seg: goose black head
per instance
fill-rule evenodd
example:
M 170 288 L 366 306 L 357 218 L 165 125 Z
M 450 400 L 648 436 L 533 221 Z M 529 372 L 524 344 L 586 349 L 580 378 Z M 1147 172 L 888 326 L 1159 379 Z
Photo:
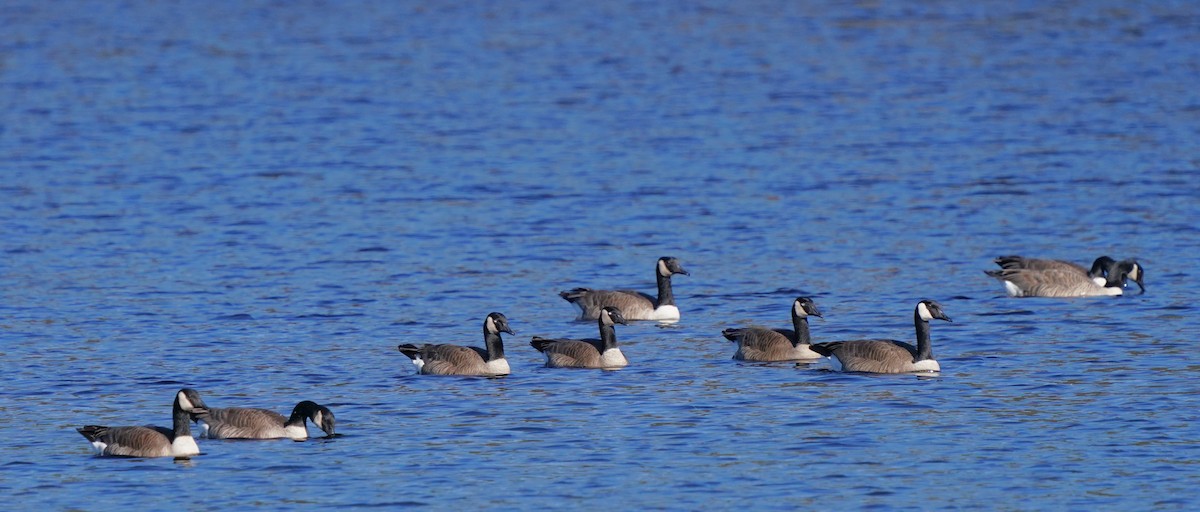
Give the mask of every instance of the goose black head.
M 793 304 L 793 316 L 800 317 L 813 316 L 822 317 L 822 315 L 811 298 L 807 297 L 798 297 Z
M 299 403 L 293 410 L 292 415 L 295 416 L 299 415 L 308 418 L 314 425 L 318 427 L 328 436 L 335 435 L 336 423 L 334 415 L 328 408 L 307 400 Z
M 1108 274 L 1106 286 L 1110 287 L 1115 286 L 1120 287 L 1124 287 L 1127 279 L 1131 279 L 1138 285 L 1140 294 L 1144 294 L 1145 290 L 1144 283 L 1144 269 L 1135 259 L 1127 259 L 1119 262 L 1112 266 Z
M 941 305 L 937 301 L 927 299 L 921 301 L 917 306 L 917 313 L 921 319 L 927 322 L 933 319 L 940 319 L 948 322 L 952 322 L 951 318 L 944 313 Z
M 196 390 L 189 388 L 184 388 L 178 391 L 174 402 L 174 406 L 183 411 L 192 415 L 201 414 L 207 412 L 207 407 Z
M 602 309 L 600 317 L 600 321 L 606 325 L 610 326 L 616 324 L 628 325 L 628 323 L 619 308 L 607 306 Z
M 502 332 L 515 335 L 515 333 L 509 326 L 507 318 L 504 314 L 497 312 L 491 312 L 485 319 L 484 325 L 485 331 L 491 334 L 497 334 Z
M 665 256 L 658 259 L 657 268 L 659 275 L 666 277 L 676 274 L 691 275 L 682 267 L 677 258 Z

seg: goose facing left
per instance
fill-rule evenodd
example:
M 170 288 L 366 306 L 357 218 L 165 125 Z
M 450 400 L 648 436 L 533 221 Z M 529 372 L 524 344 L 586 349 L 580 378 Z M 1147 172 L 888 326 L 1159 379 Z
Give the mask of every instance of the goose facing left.
M 92 444 L 99 455 L 108 456 L 137 457 L 165 457 L 188 458 L 199 454 L 199 450 L 190 430 L 191 415 L 205 412 L 207 408 L 197 392 L 189 388 L 184 388 L 177 392 L 172 406 L 173 428 L 149 426 L 125 426 L 113 427 L 90 425 L 76 430 Z
M 501 333 L 516 334 L 509 326 L 507 318 L 502 313 L 492 312 L 483 321 L 484 348 L 447 344 L 403 344 L 398 346 L 399 351 L 411 359 L 419 374 L 435 375 L 490 376 L 506 375 L 510 373 L 510 368 L 505 356 Z
M 739 360 L 763 362 L 819 359 L 823 356 L 810 348 L 811 340 L 808 321 L 808 315 L 822 317 L 811 297 L 798 297 L 793 303 L 791 311 L 793 329 L 773 329 L 762 327 L 730 328 L 722 331 L 722 335 L 730 341 L 736 342 L 738 347 L 733 358 Z
M 210 408 L 203 412 L 191 414 L 193 421 L 199 422 L 203 428 L 203 436 L 212 439 L 267 439 L 288 438 L 294 440 L 308 439 L 307 422 L 310 421 L 328 436 L 333 436 L 335 432 L 335 417 L 327 407 L 308 400 L 297 403 L 288 417 L 271 410 L 259 408 Z
M 813 350 L 829 358 L 835 370 L 846 372 L 881 373 L 901 373 L 940 372 L 940 365 L 933 356 L 930 337 L 930 322 L 933 318 L 951 322 L 950 318 L 944 313 L 940 304 L 932 300 L 921 300 L 914 310 L 914 324 L 917 341 L 916 346 L 901 341 L 886 339 L 871 339 L 820 343 L 812 345 Z
M 609 306 L 603 308 L 598 319 L 600 339 L 548 339 L 535 336 L 531 341 L 531 346 L 543 354 L 546 359 L 545 366 L 555 368 L 591 368 L 595 369 L 616 368 L 627 366 L 628 362 L 618 345 L 614 325 L 619 323 L 626 326 L 627 322 L 618 308 Z

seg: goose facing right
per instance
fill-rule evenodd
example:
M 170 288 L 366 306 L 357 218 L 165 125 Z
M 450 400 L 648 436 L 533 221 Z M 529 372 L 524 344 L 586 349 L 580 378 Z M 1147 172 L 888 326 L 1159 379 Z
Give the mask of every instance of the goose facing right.
M 1085 271 L 1080 267 L 1053 260 L 1033 260 L 1050 263 L 1030 264 L 1028 260 L 1012 257 L 1002 257 L 995 260 L 1003 269 L 984 271 L 987 275 L 1003 282 L 1008 295 L 1015 297 L 1074 297 L 1123 295 L 1127 280 L 1132 279 L 1144 294 L 1144 271 L 1139 263 L 1131 259 L 1115 262 L 1111 258 L 1103 257 L 1097 259 L 1091 271 Z M 1107 264 L 1105 271 L 1099 272 L 1097 267 Z
M 398 346 L 399 351 L 411 359 L 419 374 L 436 375 L 480 376 L 495 376 L 510 374 L 510 367 L 505 357 L 501 333 L 516 334 L 509 326 L 506 316 L 497 312 L 492 312 L 483 320 L 484 348 L 447 344 L 426 344 L 422 345 L 404 344 Z
M 845 372 L 890 373 L 940 372 L 940 366 L 933 356 L 930 338 L 930 320 L 938 319 L 950 322 L 950 318 L 945 315 L 940 304 L 932 300 L 921 300 L 914 309 L 914 323 L 917 341 L 916 346 L 901 341 L 886 339 L 871 339 L 820 343 L 812 345 L 813 350 L 829 358 L 835 370 Z
M 199 454 L 199 449 L 190 431 L 191 415 L 205 412 L 207 408 L 197 392 L 189 388 L 184 388 L 177 392 L 172 406 L 173 428 L 150 426 L 125 426 L 113 427 L 90 425 L 77 429 L 94 447 L 98 455 L 125 457 L 164 457 L 189 458 Z
M 994 262 L 1003 269 L 1026 269 L 1038 271 L 1044 271 L 1048 270 L 1072 273 L 1077 275 L 1082 273 L 1099 285 L 1104 286 L 1109 269 L 1117 262 L 1107 255 L 1096 258 L 1089 269 L 1075 263 L 1063 260 L 1035 258 L 1027 258 L 1017 255 L 997 257 Z
M 822 316 L 810 297 L 798 297 L 793 303 L 791 310 L 793 329 L 773 329 L 762 327 L 730 328 L 722 331 L 722 335 L 730 341 L 736 342 L 738 346 L 733 358 L 739 360 L 765 362 L 819 359 L 823 356 L 810 348 L 811 341 L 808 320 L 809 315 L 820 317 Z
M 671 282 L 671 276 L 675 274 L 690 275 L 680 264 L 677 258 L 665 256 L 658 259 L 656 265 L 657 297 L 632 290 L 599 290 L 587 288 L 577 288 L 562 292 L 558 295 L 580 309 L 576 320 L 596 320 L 605 306 L 611 306 L 620 309 L 627 320 L 677 321 L 680 317 L 679 309 L 675 304 Z
M 627 325 L 627 322 L 618 308 L 609 306 L 603 308 L 598 319 L 600 339 L 548 339 L 535 336 L 530 342 L 531 346 L 543 354 L 546 359 L 545 366 L 555 368 L 590 368 L 597 369 L 627 367 L 628 361 L 619 348 L 615 333 L 615 324 Z
M 333 436 L 335 432 L 335 417 L 328 408 L 307 400 L 297 403 L 288 418 L 274 411 L 260 408 L 210 408 L 204 412 L 191 414 L 193 421 L 199 422 L 203 428 L 203 436 L 212 439 L 267 439 L 288 438 L 294 440 L 303 440 L 308 438 L 307 421 L 311 420 L 314 425 L 319 427 L 327 436 Z

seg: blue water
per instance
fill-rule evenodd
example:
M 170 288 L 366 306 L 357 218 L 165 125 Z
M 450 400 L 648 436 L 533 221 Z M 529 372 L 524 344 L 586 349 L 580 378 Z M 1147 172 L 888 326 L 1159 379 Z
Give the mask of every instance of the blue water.
M 1192 2 L 865 2 L 512 2 L 179 2 L 14 2 L 0 5 L 0 371 L 0 493 L 19 509 L 236 508 L 353 507 L 663 509 L 1193 509 L 1200 505 L 1200 363 L 1192 351 L 1200 332 L 1194 288 L 1200 266 L 1200 9 Z M 197 388 L 210 406 L 256 406 L 285 411 L 304 398 L 333 408 L 341 437 L 299 443 L 200 441 L 203 455 L 186 461 L 95 458 L 74 428 L 87 424 L 167 424 L 175 390 Z M 721 328 L 753 324 L 786 326 L 792 299 L 812 295 L 826 318 L 812 321 L 814 339 L 912 338 L 911 310 L 920 298 L 938 299 L 955 322 L 932 326 L 940 377 L 841 375 L 814 365 L 736 363 Z M 654 259 L 677 255 L 692 275 L 675 277 L 680 323 L 618 326 L 631 367 L 615 372 L 545 370 L 528 336 L 595 336 L 556 292 L 581 285 L 652 290 Z M 1102 254 L 1138 258 L 1147 270 L 1147 294 L 1099 300 L 1011 299 L 984 273 L 993 257 L 1012 253 L 1087 262 Z M 490 311 L 504 311 L 518 335 L 506 338 L 512 375 L 499 379 L 419 377 L 394 345 L 418 341 L 480 344 L 481 319 Z

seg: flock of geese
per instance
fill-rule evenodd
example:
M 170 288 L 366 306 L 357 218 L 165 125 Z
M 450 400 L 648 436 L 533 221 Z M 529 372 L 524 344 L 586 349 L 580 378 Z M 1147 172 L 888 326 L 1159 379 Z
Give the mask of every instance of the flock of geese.
M 287 417 L 270 410 L 254 408 L 208 408 L 194 388 L 179 389 L 173 402 L 173 428 L 146 426 L 107 427 L 91 425 L 77 429 L 101 455 L 132 457 L 166 457 L 187 458 L 200 453 L 190 428 L 194 422 L 202 425 L 202 436 L 212 439 L 306 439 L 309 420 L 329 437 L 335 434 L 335 417 L 330 409 L 310 401 L 299 402 Z M 933 357 L 930 338 L 930 320 L 952 321 L 935 300 L 920 300 L 913 311 L 917 345 L 890 339 L 866 339 L 812 343 L 807 318 L 821 315 L 811 297 L 798 297 L 791 306 L 792 330 L 751 327 L 725 329 L 721 335 L 738 345 L 733 359 L 762 362 L 829 360 L 834 371 L 874 373 L 940 372 L 940 365 Z M 615 326 L 632 320 L 677 321 L 681 317 L 670 285 L 673 274 L 688 275 L 675 257 L 660 257 L 656 263 L 657 297 L 631 290 L 601 290 L 579 287 L 559 294 L 579 309 L 578 320 L 597 320 L 599 339 L 555 339 L 534 336 L 529 344 L 544 356 L 547 368 L 615 369 L 629 365 L 616 339 Z M 1005 256 L 993 260 L 1001 269 L 984 271 L 988 275 L 1002 281 L 1008 294 L 1015 297 L 1069 297 L 1122 295 L 1130 279 L 1144 292 L 1144 269 L 1133 259 L 1118 261 L 1106 256 L 1097 258 L 1089 269 L 1067 261 Z M 483 321 L 484 347 L 443 344 L 400 344 L 397 349 L 411 360 L 420 375 L 499 376 L 510 373 L 500 333 L 515 334 L 503 313 L 491 312 Z

